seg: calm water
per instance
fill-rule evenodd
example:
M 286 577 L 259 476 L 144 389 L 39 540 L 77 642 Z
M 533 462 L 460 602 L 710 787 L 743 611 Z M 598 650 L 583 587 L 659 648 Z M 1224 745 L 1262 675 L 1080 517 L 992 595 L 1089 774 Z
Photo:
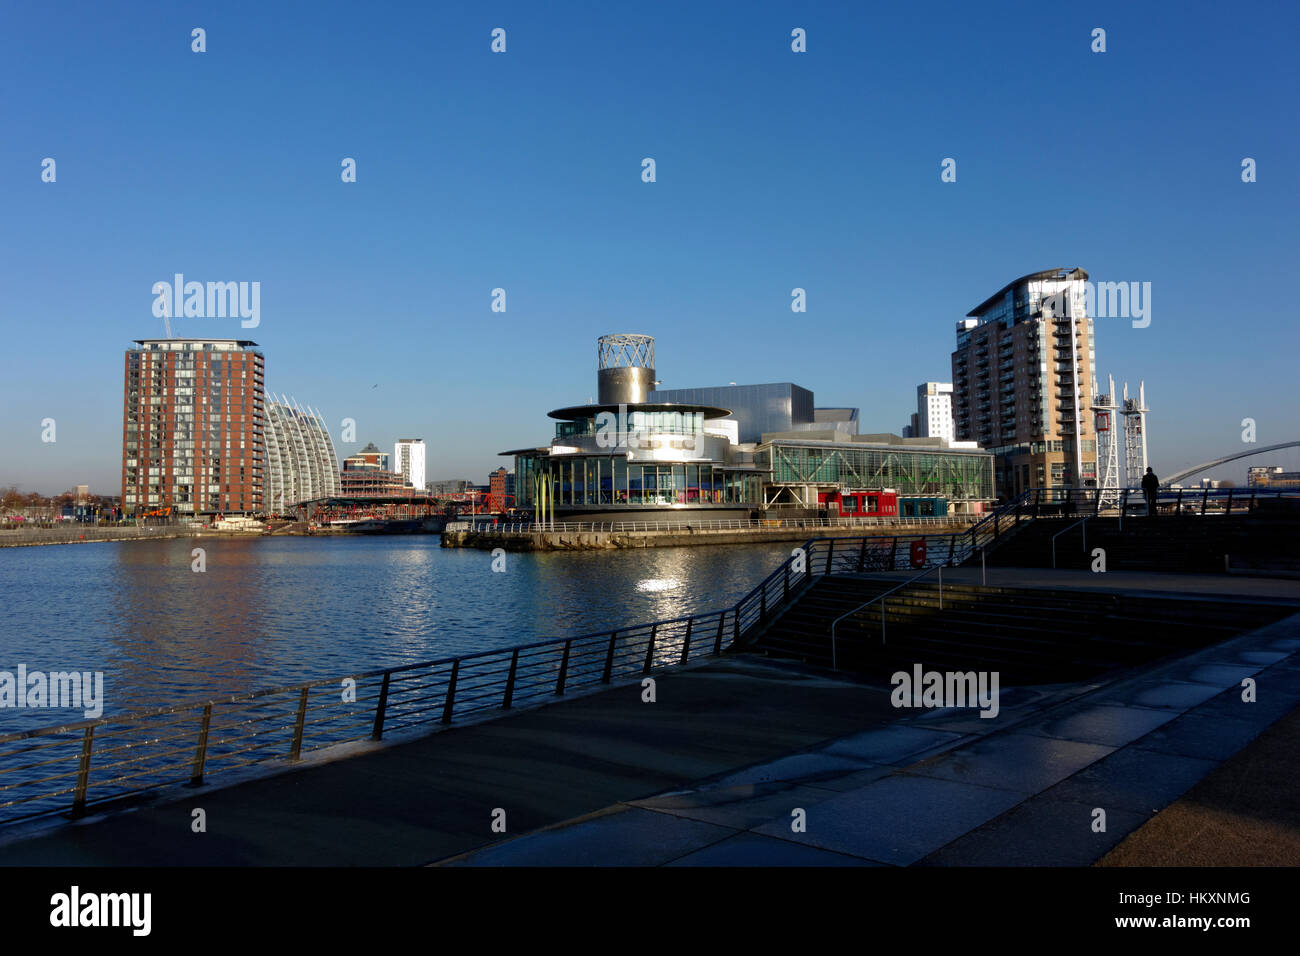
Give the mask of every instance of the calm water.
M 712 610 L 732 604 L 789 555 L 792 543 L 596 552 L 508 554 L 505 573 L 493 573 L 488 552 L 441 548 L 437 536 L 193 539 L 0 549 L 0 670 L 13 672 L 21 661 L 31 671 L 104 671 L 106 713 L 281 685 Z M 14 710 L 0 709 L 0 733 L 82 718 L 80 712 Z M 192 572 L 190 551 L 198 544 L 206 550 L 207 572 Z

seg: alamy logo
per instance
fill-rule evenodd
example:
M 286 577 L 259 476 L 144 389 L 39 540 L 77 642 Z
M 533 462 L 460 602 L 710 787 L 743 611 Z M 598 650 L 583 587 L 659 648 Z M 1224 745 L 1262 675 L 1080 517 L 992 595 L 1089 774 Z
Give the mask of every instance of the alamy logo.
M 51 898 L 50 924 L 55 927 L 130 927 L 135 936 L 148 936 L 151 931 L 151 893 L 81 893 L 78 886 L 73 885 L 68 893 L 56 893 Z
M 999 672 L 951 672 L 923 671 L 921 664 L 915 664 L 911 673 L 904 671 L 895 672 L 890 679 L 895 688 L 891 694 L 891 702 L 894 707 L 901 708 L 918 707 L 935 708 L 980 707 L 980 718 L 995 718 L 999 711 Z
M 1147 328 L 1151 321 L 1151 282 L 1107 282 L 1095 283 L 1089 280 L 1077 280 L 1082 287 L 1084 315 L 1096 318 L 1130 318 L 1134 328 Z M 1053 316 L 1063 317 L 1072 314 L 1074 309 L 1067 307 L 1068 299 L 1065 289 L 1043 299 L 1043 311 Z
M 696 450 L 696 438 L 703 431 L 704 417 L 702 412 L 686 413 L 677 412 L 665 413 L 649 413 L 655 416 L 653 423 L 647 413 L 636 411 L 629 416 L 626 404 L 620 404 L 617 413 L 605 411 L 597 413 L 595 421 L 597 447 L 604 448 L 652 449 L 657 445 L 649 436 L 662 433 L 667 440 L 679 442 L 682 449 Z
M 103 672 L 56 672 L 28 671 L 25 664 L 19 664 L 16 673 L 0 670 L 0 708 L 81 708 L 86 719 L 97 719 L 103 712 Z
M 256 328 L 260 323 L 260 282 L 185 282 L 183 274 L 175 274 L 173 282 L 160 281 L 153 284 L 151 291 L 156 296 L 153 306 L 153 316 L 160 318 L 211 318 L 240 317 L 242 328 Z

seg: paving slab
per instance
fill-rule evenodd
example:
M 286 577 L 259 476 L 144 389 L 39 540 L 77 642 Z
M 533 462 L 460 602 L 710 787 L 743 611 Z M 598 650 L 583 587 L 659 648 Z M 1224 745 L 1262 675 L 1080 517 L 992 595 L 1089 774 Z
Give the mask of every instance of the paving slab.
M 746 831 L 769 822 L 790 820 L 792 811 L 797 808 L 807 809 L 832 798 L 834 791 L 781 783 L 745 784 L 669 793 L 629 802 L 633 806 Z
M 934 750 L 951 746 L 962 739 L 962 735 L 954 732 L 919 728 L 914 725 L 897 725 L 862 732 L 839 740 L 823 749 L 825 754 L 854 758 L 868 763 L 897 765 L 913 762 L 918 756 Z
M 1295 772 L 1295 754 L 1300 751 L 1300 707 L 1264 731 L 1260 737 L 1216 768 L 1194 787 L 1097 862 L 1101 866 L 1279 866 L 1294 867 L 1300 864 L 1300 777 Z
M 1126 746 L 1041 793 L 1040 798 L 1076 802 L 1102 808 L 1111 813 L 1116 808 L 1146 815 L 1159 811 L 1179 797 L 1218 765 L 1216 760 L 1163 753 Z
M 743 832 L 722 840 L 670 862 L 667 866 L 748 867 L 820 867 L 881 866 L 870 861 L 754 833 Z
M 654 866 L 661 865 L 717 842 L 735 833 L 732 829 L 635 807 L 626 807 L 559 828 L 541 830 L 479 850 L 448 864 L 466 866 Z
M 961 748 L 921 762 L 906 769 L 907 774 L 944 779 L 986 787 L 1017 791 L 1024 794 L 1037 793 L 1112 752 L 1115 748 L 1096 744 L 1049 738 L 1028 734 L 1008 732 L 979 740 Z
M 1052 867 L 1086 866 L 1105 854 L 1149 819 L 1147 815 L 1116 809 L 1106 811 L 1105 832 L 1094 832 L 1093 807 L 1087 804 L 1039 798 L 1026 801 L 990 823 L 967 834 L 929 855 L 919 863 L 925 866 L 1019 866 Z
M 966 783 L 900 774 L 894 774 L 809 809 L 805 833 L 794 833 L 788 820 L 755 828 L 757 833 L 893 865 L 907 866 L 1025 799 L 1027 794 L 987 788 Z
M 1137 746 L 1139 750 L 1217 761 L 1227 759 L 1258 737 L 1264 728 L 1259 722 L 1205 713 L 1198 711 L 1181 716 L 1141 739 Z
M 1116 747 L 1131 743 L 1157 727 L 1174 719 L 1176 714 L 1165 710 L 1118 706 L 1111 703 L 1072 708 L 1068 713 L 1052 715 L 1023 724 L 1018 729 L 1024 733 Z
M 1102 691 L 1092 698 L 1094 702 L 1117 704 L 1133 707 L 1159 708 L 1180 712 L 1186 711 L 1222 693 L 1223 688 L 1216 684 L 1196 683 L 1158 678 L 1152 680 L 1129 684 L 1113 690 Z
M 795 754 L 746 768 L 719 778 L 715 785 L 721 787 L 782 781 L 789 782 L 808 782 L 837 778 L 851 772 L 862 770 L 869 766 L 868 761 L 833 755 L 821 752 Z

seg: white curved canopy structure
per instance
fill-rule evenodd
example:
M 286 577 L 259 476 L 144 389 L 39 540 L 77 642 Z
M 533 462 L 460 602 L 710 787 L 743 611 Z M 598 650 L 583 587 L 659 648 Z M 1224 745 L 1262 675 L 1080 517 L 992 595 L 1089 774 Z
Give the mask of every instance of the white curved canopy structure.
M 283 396 L 276 400 L 267 395 L 265 424 L 267 509 L 276 513 L 289 513 L 298 502 L 324 497 L 338 496 L 340 492 L 340 470 L 333 444 L 321 414 L 309 406 L 303 409 L 296 401 Z

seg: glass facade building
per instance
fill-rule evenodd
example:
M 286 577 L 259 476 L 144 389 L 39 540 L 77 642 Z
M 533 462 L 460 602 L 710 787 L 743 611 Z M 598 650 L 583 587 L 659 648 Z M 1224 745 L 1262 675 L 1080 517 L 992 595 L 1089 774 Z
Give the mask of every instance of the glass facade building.
M 556 429 L 550 445 L 502 452 L 515 458 L 515 503 L 540 517 L 636 519 L 663 510 L 727 518 L 747 515 L 761 500 L 761 479 L 751 460 L 743 461 L 719 421 L 733 414 L 729 408 L 696 401 L 656 400 L 649 388 L 655 380 L 653 338 L 637 334 L 604 335 L 598 342 L 598 403 L 551 410 Z M 812 419 L 811 392 L 807 394 L 807 416 Z M 780 405 L 780 395 L 774 395 L 774 407 Z
M 780 439 L 761 444 L 755 453 L 756 465 L 766 473 L 768 487 L 791 486 L 844 490 L 869 490 L 892 489 L 902 496 L 941 496 L 953 501 L 991 501 L 994 497 L 994 459 L 990 453 L 973 449 L 947 449 L 937 447 Z
M 640 462 L 620 456 L 590 455 L 569 455 L 561 456 L 516 454 L 516 483 L 517 501 L 521 507 L 535 507 L 539 476 L 548 475 L 556 509 L 591 506 L 754 505 L 760 500 L 761 478 L 751 471 L 739 472 L 712 462 Z
M 765 384 L 658 390 L 650 393 L 650 401 L 710 405 L 730 410 L 726 418 L 737 421 L 740 443 L 758 443 L 764 433 L 789 431 L 804 425 L 811 425 L 815 422 L 814 395 L 812 391 L 789 382 Z

